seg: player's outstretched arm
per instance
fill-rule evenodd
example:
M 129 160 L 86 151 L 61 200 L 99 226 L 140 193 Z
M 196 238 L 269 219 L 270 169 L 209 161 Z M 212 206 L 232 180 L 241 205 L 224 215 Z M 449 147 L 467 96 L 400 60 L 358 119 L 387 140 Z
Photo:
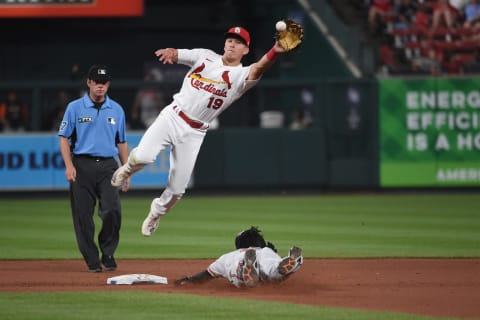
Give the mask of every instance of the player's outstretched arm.
M 178 59 L 178 53 L 177 49 L 171 48 L 166 48 L 164 49 L 160 49 L 155 51 L 155 55 L 160 59 L 158 60 L 164 64 L 172 64 L 177 63 Z
M 185 276 L 175 280 L 175 285 L 182 285 L 188 283 L 202 283 L 207 281 L 213 279 L 213 276 L 206 270 L 204 270 L 192 276 Z
M 273 47 L 256 63 L 252 67 L 247 80 L 258 80 L 267 69 L 271 67 L 273 64 L 277 55 L 285 52 L 294 50 L 302 44 L 304 32 L 303 28 L 301 24 L 291 19 L 284 19 L 277 22 L 275 26 L 276 30 L 275 37 L 276 41 Z
M 265 54 L 260 58 L 260 60 L 253 64 L 251 66 L 250 72 L 246 80 L 258 80 L 264 73 L 267 70 L 273 65 L 276 59 L 277 55 L 286 52 L 283 48 L 279 46 L 278 41 L 276 41 L 273 47 Z

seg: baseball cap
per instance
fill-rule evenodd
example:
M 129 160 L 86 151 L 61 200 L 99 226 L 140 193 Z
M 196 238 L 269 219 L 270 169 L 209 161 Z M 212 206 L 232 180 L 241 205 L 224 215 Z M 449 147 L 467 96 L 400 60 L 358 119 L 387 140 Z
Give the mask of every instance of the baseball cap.
M 241 40 L 249 47 L 250 43 L 250 35 L 248 31 L 244 28 L 239 26 L 234 26 L 236 27 L 232 27 L 224 34 L 228 37 L 233 37 L 237 38 Z
M 93 65 L 89 70 L 88 75 L 88 79 L 92 80 L 96 82 L 102 82 L 104 83 L 111 80 L 110 73 L 106 65 Z

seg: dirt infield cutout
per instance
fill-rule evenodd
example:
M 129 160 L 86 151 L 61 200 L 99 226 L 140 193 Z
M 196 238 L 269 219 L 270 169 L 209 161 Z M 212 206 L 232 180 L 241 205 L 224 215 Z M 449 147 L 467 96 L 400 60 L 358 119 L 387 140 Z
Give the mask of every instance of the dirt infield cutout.
M 248 299 L 276 301 L 312 305 L 355 308 L 365 310 L 400 312 L 421 315 L 470 318 L 480 318 L 480 259 L 306 259 L 301 269 L 285 281 L 278 283 L 263 283 L 253 288 L 235 288 L 224 279 L 215 279 L 205 284 L 176 286 L 172 282 L 178 277 L 195 273 L 207 267 L 211 260 L 124 260 L 117 258 L 119 269 L 113 272 L 88 273 L 82 260 L 0 261 L 0 292 L 11 292 L 84 291 L 146 290 L 168 293 L 184 293 L 210 296 L 237 297 Z M 113 276 L 134 273 L 154 274 L 167 277 L 170 284 L 108 285 L 106 279 Z

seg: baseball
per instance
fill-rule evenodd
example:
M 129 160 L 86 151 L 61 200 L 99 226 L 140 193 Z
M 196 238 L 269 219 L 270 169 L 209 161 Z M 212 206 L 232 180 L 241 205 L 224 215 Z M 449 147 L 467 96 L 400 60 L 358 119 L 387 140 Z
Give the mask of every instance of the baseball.
M 287 27 L 285 22 L 283 21 L 278 21 L 275 26 L 277 31 L 282 31 L 286 30 L 286 26 Z

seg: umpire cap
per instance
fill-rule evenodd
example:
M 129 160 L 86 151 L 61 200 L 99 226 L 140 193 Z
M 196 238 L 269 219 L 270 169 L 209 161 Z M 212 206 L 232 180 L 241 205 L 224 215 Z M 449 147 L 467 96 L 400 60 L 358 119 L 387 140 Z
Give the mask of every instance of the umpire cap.
M 103 65 L 94 65 L 90 67 L 88 74 L 88 79 L 101 83 L 105 83 L 111 80 L 111 78 L 110 73 L 107 66 Z

